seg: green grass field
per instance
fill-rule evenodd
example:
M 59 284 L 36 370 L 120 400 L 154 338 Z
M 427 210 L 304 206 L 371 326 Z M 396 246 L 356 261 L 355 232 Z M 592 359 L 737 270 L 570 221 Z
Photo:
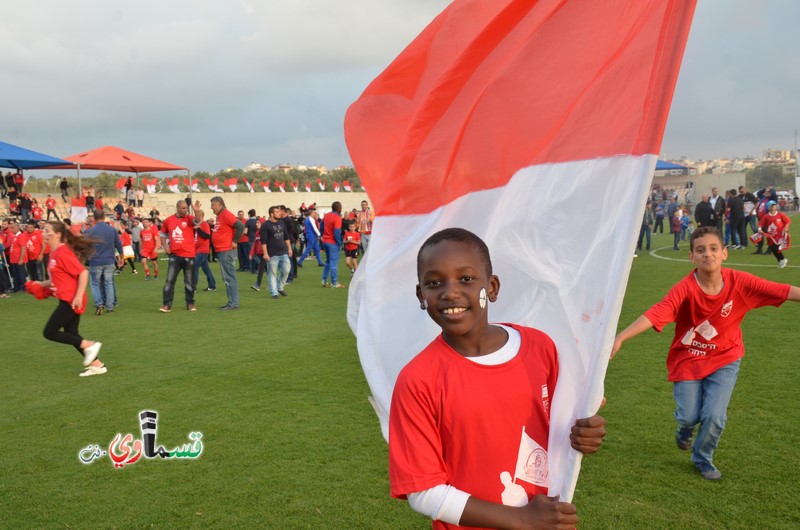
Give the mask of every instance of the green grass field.
M 402 502 L 388 498 L 387 448 L 367 397 L 369 393 L 345 316 L 347 291 L 319 287 L 320 269 L 310 260 L 287 290 L 291 296 L 276 301 L 249 289 L 254 277 L 240 272 L 241 310 L 231 313 L 216 310 L 226 301 L 224 290 L 197 293 L 197 313 L 182 310 L 180 281 L 173 313 L 159 314 L 162 282 L 145 282 L 142 275 L 118 277 L 120 306 L 113 314 L 84 316 L 80 327 L 84 337 L 104 341 L 101 357 L 110 369 L 107 375 L 79 379 L 80 357 L 69 347 L 45 341 L 40 334 L 54 301 L 39 302 L 27 295 L 0 301 L 2 368 L 0 395 L 0 528 L 304 528 L 361 529 L 428 528 L 430 523 Z M 608 436 L 598 455 L 585 459 L 575 498 L 583 528 L 800 528 L 800 504 L 795 487 L 800 467 L 797 401 L 800 361 L 797 355 L 799 304 L 779 308 L 764 308 L 750 314 L 743 325 L 747 352 L 729 411 L 729 422 L 715 459 L 724 476 L 717 484 L 704 481 L 674 444 L 671 385 L 666 381 L 665 359 L 672 328 L 661 334 L 650 332 L 629 341 L 611 365 L 606 383 Z M 84 466 L 77 453 L 91 443 L 106 449 L 117 433 L 139 435 L 138 412 L 147 409 L 158 411 L 158 443 L 170 448 L 187 443 L 190 431 L 202 431 L 204 448 L 199 460 L 144 460 L 116 470 L 108 456 Z M 653 245 L 666 260 L 644 253 L 635 259 L 620 321 L 626 326 L 690 270 L 685 251 L 672 252 L 669 235 L 657 235 Z M 769 279 L 799 284 L 800 259 L 789 250 L 789 268 L 778 270 L 772 257 L 751 255 L 749 251 L 731 252 L 730 263 Z

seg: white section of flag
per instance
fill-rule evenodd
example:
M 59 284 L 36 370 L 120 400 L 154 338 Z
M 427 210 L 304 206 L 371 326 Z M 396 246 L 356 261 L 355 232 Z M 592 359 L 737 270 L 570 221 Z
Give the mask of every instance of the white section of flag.
M 470 193 L 428 214 L 375 217 L 369 249 L 355 275 L 349 291 L 348 320 L 357 337 L 359 356 L 373 395 L 373 401 L 385 438 L 388 434 L 388 416 L 393 386 L 399 370 L 440 332 L 415 297 L 417 251 L 426 238 L 441 229 L 458 226 L 474 232 L 488 244 L 501 286 L 498 301 L 490 306 L 489 321 L 518 323 L 542 330 L 551 336 L 559 350 L 559 380 L 552 400 L 549 448 L 550 493 L 570 500 L 578 475 L 580 456 L 569 444 L 569 431 L 575 420 L 595 413 L 603 396 L 603 381 L 646 199 L 656 161 L 656 155 L 624 155 L 581 161 L 536 165 L 519 170 L 504 187 Z

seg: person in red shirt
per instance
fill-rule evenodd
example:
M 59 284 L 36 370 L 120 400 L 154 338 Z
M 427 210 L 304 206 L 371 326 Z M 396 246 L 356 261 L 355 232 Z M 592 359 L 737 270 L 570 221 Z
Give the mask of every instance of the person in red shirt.
M 335 201 L 332 205 L 332 211 L 326 214 L 323 218 L 323 234 L 321 239 L 326 255 L 326 260 L 322 275 L 322 287 L 328 287 L 327 279 L 330 274 L 331 283 L 330 286 L 334 288 L 342 288 L 345 286 L 338 282 L 338 264 L 341 252 L 342 240 L 342 219 L 341 214 L 342 206 L 339 201 Z
M 236 272 L 243 272 L 250 271 L 251 268 L 250 263 L 250 244 L 249 239 L 245 230 L 237 242 L 237 252 L 239 263 L 239 267 Z M 237 212 L 237 220 L 246 226 L 247 220 L 245 217 L 245 213 L 242 209 Z
M 344 234 L 344 248 L 346 265 L 351 273 L 355 273 L 358 266 L 358 254 L 361 241 L 361 236 L 356 227 L 356 220 L 350 220 L 348 227 Z
M 140 234 L 140 253 L 142 266 L 145 272 L 145 280 L 150 281 L 150 271 L 147 264 L 147 260 L 150 260 L 154 269 L 154 279 L 158 280 L 158 250 L 160 247 L 160 238 L 158 229 L 153 224 L 150 218 L 142 218 L 143 228 Z
M 57 306 L 44 328 L 44 337 L 52 341 L 72 345 L 81 355 L 86 369 L 79 375 L 83 377 L 105 374 L 108 370 L 98 357 L 102 343 L 85 339 L 79 333 L 80 316 L 86 309 L 86 289 L 89 279 L 89 273 L 82 263 L 89 258 L 94 250 L 93 241 L 72 234 L 61 221 L 52 221 L 47 223 L 44 230 L 44 241 L 51 249 L 48 267 L 51 280 L 30 283 L 41 289 L 49 289 L 59 301 Z
M 29 220 L 26 226 L 26 232 L 24 237 L 25 251 L 25 262 L 29 280 L 40 281 L 44 279 L 42 269 L 45 246 L 43 242 L 43 237 L 42 232 L 37 229 L 37 225 L 35 221 Z
M 42 220 L 44 213 L 37 200 L 33 198 L 32 204 L 31 215 L 35 221 Z
M 788 230 L 791 220 L 784 214 L 778 211 L 778 206 L 774 200 L 767 203 L 768 211 L 759 222 L 759 232 L 766 238 L 768 247 L 766 253 L 772 253 L 778 261 L 778 268 L 784 268 L 788 263 L 788 259 L 785 258 L 782 251 L 789 248 L 790 242 L 788 234 Z
M 232 212 L 226 208 L 222 197 L 216 196 L 211 199 L 211 208 L 216 217 L 216 222 L 213 228 L 211 242 L 220 265 L 221 274 L 226 287 L 228 302 L 219 309 L 223 310 L 235 310 L 239 308 L 239 297 L 238 280 L 236 275 L 235 258 L 236 242 L 240 240 L 245 229 L 244 224 L 240 222 Z M 203 215 L 200 202 L 196 200 L 194 210 Z
M 25 257 L 25 243 L 26 238 L 25 233 L 21 232 L 19 223 L 13 218 L 9 223 L 9 227 L 7 231 L 7 240 L 6 247 L 8 254 L 8 260 L 13 280 L 12 292 L 20 292 L 24 290 L 24 284 L 26 280 Z
M 55 218 L 57 220 L 59 220 L 59 216 L 55 210 L 56 200 L 51 197 L 51 195 L 47 195 L 47 199 L 45 200 L 46 214 L 46 218 L 49 222 L 51 213 Z
M 443 332 L 401 370 L 393 391 L 389 425 L 389 473 L 392 497 L 407 498 L 412 508 L 432 518 L 434 529 L 465 527 L 513 528 L 573 528 L 578 521 L 574 505 L 546 497 L 548 442 L 550 427 L 550 400 L 557 387 L 558 357 L 555 345 L 544 332 L 515 324 L 489 324 L 488 303 L 498 299 L 500 279 L 493 274 L 489 252 L 483 240 L 463 229 L 449 228 L 432 235 L 419 249 L 416 294 L 421 306 Z M 605 434 L 605 420 L 597 415 L 576 421 L 570 439 L 573 448 L 586 454 L 597 452 Z
M 714 227 L 702 227 L 694 232 L 690 240 L 689 258 L 697 268 L 672 288 L 663 300 L 653 306 L 616 337 L 612 351 L 612 358 L 625 341 L 651 328 L 659 332 L 669 323 L 675 322 L 675 333 L 667 359 L 669 379 L 674 385 L 675 415 L 678 425 L 675 437 L 679 450 L 692 450 L 692 461 L 703 477 L 709 480 L 721 479 L 721 473 L 713 464 L 713 455 L 726 423 L 728 405 L 735 383 L 744 349 L 740 324 L 749 310 L 769 305 L 779 306 L 786 300 L 800 301 L 800 288 L 768 281 L 741 271 L 723 268 L 722 263 L 729 256 L 721 235 Z M 694 429 L 699 423 L 699 428 L 693 445 Z
M 194 289 L 197 293 L 197 286 L 199 279 L 199 271 L 202 269 L 207 279 L 208 285 L 205 291 L 216 291 L 216 280 L 210 267 L 209 261 L 211 234 L 211 228 L 208 222 L 203 220 L 196 226 L 195 233 L 195 249 L 196 253 L 194 265 Z
M 135 267 L 135 252 L 133 248 L 131 231 L 128 227 L 128 222 L 122 219 L 119 224 L 118 232 L 124 253 L 119 258 L 119 263 L 117 269 L 116 274 L 121 274 L 126 264 L 129 264 L 132 270 L 132 274 L 139 274 Z
M 176 203 L 176 213 L 165 220 L 162 224 L 161 234 L 162 244 L 169 258 L 167 277 L 163 290 L 163 304 L 158 310 L 167 313 L 171 311 L 174 293 L 174 286 L 179 272 L 183 270 L 186 308 L 190 311 L 196 311 L 194 295 L 195 236 L 195 221 L 201 222 L 202 218 L 193 219 L 189 214 L 189 208 L 185 200 L 181 200 Z

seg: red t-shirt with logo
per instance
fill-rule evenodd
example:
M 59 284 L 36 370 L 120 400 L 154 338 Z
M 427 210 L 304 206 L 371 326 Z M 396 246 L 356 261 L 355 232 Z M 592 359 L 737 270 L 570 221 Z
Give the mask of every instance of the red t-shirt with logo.
M 26 261 L 36 261 L 42 251 L 44 245 L 42 232 L 40 230 L 36 230 L 32 233 L 26 233 L 25 246 L 26 244 Z
M 217 216 L 211 242 L 216 252 L 223 252 L 232 250 L 233 238 L 235 233 L 234 226 L 238 219 L 230 210 L 224 209 Z
M 786 300 L 791 285 L 772 282 L 741 271 L 722 268 L 723 286 L 722 291 L 714 296 L 703 292 L 698 283 L 694 271 L 673 287 L 662 300 L 644 313 L 659 333 L 667 323 L 675 322 L 675 334 L 667 359 L 669 381 L 673 382 L 703 379 L 720 368 L 741 358 L 744 353 L 740 324 L 747 312 L 752 309 L 769 305 L 779 306 Z
M 199 226 L 199 230 L 195 234 L 195 246 L 196 254 L 209 254 L 211 241 L 208 239 L 201 237 L 199 233 L 201 229 L 202 231 L 210 234 L 210 225 L 206 221 L 202 221 Z
M 45 201 L 45 205 L 47 209 L 54 209 L 56 204 L 56 203 L 55 199 L 51 198 L 50 198 Z
M 71 304 L 77 291 L 79 275 L 85 270 L 85 268 L 73 251 L 68 245 L 62 244 L 51 252 L 48 268 L 51 280 L 51 288 L 55 297 L 66 302 Z M 86 292 L 84 292 L 82 306 L 80 310 L 74 311 L 78 314 L 82 314 L 85 310 L 87 299 Z
M 173 214 L 163 222 L 161 232 L 168 236 L 170 252 L 181 257 L 192 258 L 196 256 L 195 249 L 193 218 L 186 216 L 180 218 Z
M 31 214 L 34 220 L 41 220 L 43 216 L 43 210 L 38 206 L 34 206 L 31 211 Z
M 515 358 L 498 365 L 486 366 L 467 359 L 451 348 L 440 335 L 402 369 L 394 386 L 389 423 L 389 471 L 392 496 L 399 498 L 442 484 L 448 484 L 487 501 L 501 503 L 505 487 L 501 480 L 503 471 L 518 477 L 517 484 L 523 488 L 529 499 L 535 494 L 546 493 L 550 401 L 554 393 L 558 374 L 557 350 L 551 339 L 543 332 L 531 328 L 506 324 L 520 332 L 521 347 Z M 434 528 L 449 528 L 445 523 L 434 521 Z
M 159 235 L 158 229 L 152 224 L 149 229 L 143 229 L 140 233 L 140 248 L 141 246 L 140 254 L 144 257 L 151 259 L 155 259 L 157 254 L 155 250 L 157 246 Z

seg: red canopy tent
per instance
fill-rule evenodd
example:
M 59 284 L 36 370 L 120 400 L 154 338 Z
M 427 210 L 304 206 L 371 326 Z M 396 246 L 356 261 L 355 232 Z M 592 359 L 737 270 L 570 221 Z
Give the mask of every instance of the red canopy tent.
M 185 170 L 189 174 L 189 169 L 155 159 L 136 153 L 112 146 L 105 146 L 63 158 L 75 164 L 75 166 L 52 166 L 52 169 L 77 167 L 78 182 L 79 189 L 81 188 L 80 177 L 80 168 L 86 169 L 131 172 L 136 173 L 137 183 L 139 173 L 176 170 Z

